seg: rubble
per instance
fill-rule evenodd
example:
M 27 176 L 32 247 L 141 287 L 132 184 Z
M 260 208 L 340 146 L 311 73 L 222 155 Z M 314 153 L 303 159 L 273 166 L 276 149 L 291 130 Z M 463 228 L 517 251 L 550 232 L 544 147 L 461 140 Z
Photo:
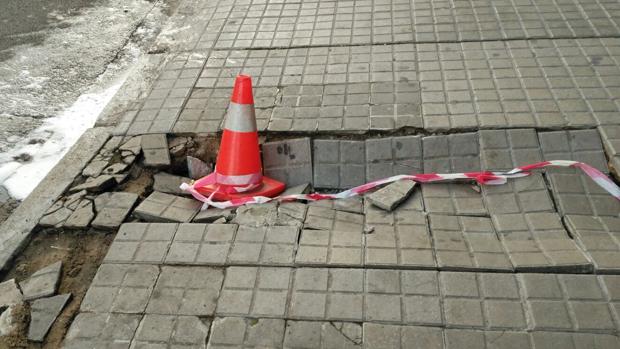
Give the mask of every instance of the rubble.
M 114 177 L 109 175 L 100 175 L 100 176 L 93 178 L 88 179 L 87 181 L 70 189 L 70 192 L 76 192 L 84 190 L 88 192 L 95 193 L 102 192 L 113 187 L 117 183 Z
M 18 287 L 15 279 L 11 279 L 0 283 L 0 308 L 4 307 L 18 304 L 22 302 L 23 298 L 22 293 Z
M 80 229 L 88 227 L 90 223 L 93 219 L 95 215 L 92 202 L 89 200 L 83 200 L 73 212 L 66 220 L 63 225 L 64 227 L 72 229 Z
M 199 201 L 192 199 L 185 198 L 172 195 L 155 191 L 144 200 L 133 212 L 134 216 L 148 221 L 161 222 L 190 222 L 199 211 L 202 205 Z

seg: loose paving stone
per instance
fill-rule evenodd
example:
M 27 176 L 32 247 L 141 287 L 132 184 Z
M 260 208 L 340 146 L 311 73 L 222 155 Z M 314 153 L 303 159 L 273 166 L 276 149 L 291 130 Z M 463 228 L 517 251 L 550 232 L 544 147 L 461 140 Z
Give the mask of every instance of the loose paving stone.
M 291 349 L 319 349 L 338 348 L 347 349 L 362 348 L 362 326 L 355 323 L 303 321 L 287 321 L 284 342 L 284 348 Z
M 146 310 L 146 314 L 181 315 L 213 316 L 215 310 L 216 304 L 224 276 L 223 271 L 219 269 L 200 267 L 180 267 L 162 266 L 161 273 L 148 304 Z
M 0 283 L 0 307 L 4 307 L 21 303 L 23 299 L 22 293 L 18 287 L 15 279 L 11 279 Z
M 424 173 L 443 173 L 464 172 L 481 171 L 480 154 L 477 133 L 463 133 L 447 135 L 429 136 L 423 138 L 423 151 Z
M 312 185 L 308 182 L 309 183 L 305 183 L 290 187 L 286 187 L 288 188 L 279 196 L 295 195 L 300 194 L 305 194 L 309 193 L 312 189 Z
M 593 128 L 588 130 L 571 130 L 547 132 L 539 132 L 539 138 L 544 160 L 572 160 L 586 163 L 598 169 L 604 173 L 608 173 L 607 163 L 598 131 Z
M 101 194 L 95 198 L 94 202 L 97 215 L 91 224 L 94 228 L 106 230 L 112 230 L 118 228 L 123 222 L 133 207 L 138 198 L 137 194 L 126 192 L 112 192 Z
M 65 294 L 52 297 L 38 299 L 31 304 L 31 319 L 28 332 L 28 340 L 38 342 L 42 342 L 54 322 L 70 298 L 72 294 Z
M 551 330 L 584 332 L 615 333 L 617 328 L 614 322 L 612 306 L 601 282 L 596 275 L 547 274 L 518 274 L 520 280 L 531 319 L 532 329 L 536 331 L 543 330 Z
M 171 175 L 164 172 L 159 172 L 161 173 L 156 173 L 153 177 L 154 182 L 153 185 L 153 190 L 166 193 L 177 195 L 187 195 L 188 193 L 180 189 L 180 185 L 183 183 L 189 183 L 193 180 L 184 177 Z
M 301 233 L 301 237 L 299 241 L 299 246 L 295 258 L 295 265 L 314 265 L 323 266 L 327 265 L 336 266 L 361 266 L 364 260 L 363 237 L 362 231 L 311 230 L 305 228 Z
M 441 272 L 439 276 L 443 300 L 446 327 L 489 329 L 522 330 L 527 328 L 526 318 L 517 281 L 515 274 L 453 272 Z
M 550 182 L 553 196 L 558 207 L 558 211 L 563 215 L 575 214 L 593 216 L 618 216 L 620 213 L 620 202 L 583 173 L 566 174 L 562 173 L 548 173 L 547 176 Z
M 597 273 L 614 273 L 620 271 L 620 218 L 616 217 L 599 217 L 575 215 L 566 215 L 564 220 L 569 231 L 577 243 L 583 250 L 594 264 L 594 268 Z
M 131 349 L 160 348 L 206 348 L 206 343 L 210 325 L 209 321 L 202 322 L 197 316 L 185 316 L 163 315 L 148 314 L 143 317 L 131 343 Z
M 512 265 L 496 234 L 490 219 L 485 217 L 449 216 L 431 214 L 429 218 L 432 238 L 438 265 L 441 270 L 477 270 L 512 271 Z
M 104 263 L 144 263 L 159 264 L 163 263 L 178 226 L 177 224 L 165 223 L 126 223 L 121 226 L 104 259 Z
M 168 147 L 168 143 L 166 138 L 166 134 L 150 134 L 141 136 L 141 145 L 144 156 L 144 165 L 151 167 L 168 167 L 171 163 Z
M 316 139 L 313 141 L 314 171 L 314 179 L 313 183 L 315 187 L 322 188 L 344 189 L 364 184 L 366 177 L 365 143 L 361 141 L 347 141 Z
M 276 221 L 276 225 L 289 226 L 302 227 L 305 219 L 308 207 L 307 205 L 300 202 L 280 202 L 277 209 L 278 215 Z
M 388 211 L 392 211 L 396 207 L 409 196 L 414 189 L 416 182 L 409 180 L 399 180 L 388 185 L 366 196 L 366 200 L 378 207 Z
M 204 162 L 200 159 L 190 156 L 186 156 L 187 165 L 188 173 L 189 178 L 194 179 L 199 179 L 213 172 L 213 166 Z
M 599 126 L 598 130 L 602 139 L 603 145 L 608 158 L 610 167 L 614 170 L 617 177 L 620 175 L 620 125 L 606 125 L 604 126 Z
M 221 218 L 225 218 L 225 221 L 230 220 L 234 217 L 234 213 L 229 209 L 219 209 L 214 207 L 210 207 L 207 209 L 199 211 L 197 215 L 193 218 L 192 222 L 197 223 L 212 223 L 217 220 Z
M 99 268 L 81 304 L 80 310 L 84 312 L 89 312 L 104 313 L 109 312 L 116 313 L 139 314 L 143 313 L 151 296 L 152 291 L 159 274 L 158 267 L 151 265 L 146 265 L 102 264 Z
M 83 200 L 73 212 L 66 220 L 63 225 L 65 227 L 71 229 L 80 229 L 87 228 L 95 216 L 93 204 L 90 200 Z
M 505 130 L 479 130 L 480 150 L 482 169 L 491 171 L 502 170 L 510 170 L 519 166 L 537 163 L 542 161 L 542 156 L 538 139 L 538 135 L 534 129 L 509 129 Z
M 365 147 L 366 149 L 366 171 L 367 181 L 371 181 L 397 175 L 406 174 L 423 173 L 422 160 L 422 138 L 419 136 L 405 136 L 403 137 L 395 137 L 375 139 L 367 139 Z
M 424 202 L 425 211 L 431 213 L 435 213 L 455 215 L 482 216 L 487 215 L 487 211 L 484 205 L 481 193 L 479 187 L 471 184 L 455 183 L 434 183 L 430 184 L 425 184 L 421 185 Z
M 111 188 L 116 185 L 116 181 L 114 177 L 109 175 L 100 175 L 94 178 L 90 178 L 82 184 L 75 186 L 70 189 L 70 192 L 77 192 L 85 190 L 91 193 L 96 193 L 105 191 Z
M 342 211 L 319 206 L 309 206 L 306 215 L 304 223 L 304 228 L 308 229 L 331 230 L 338 231 L 363 232 L 364 216 L 360 214 Z
M 537 212 L 555 212 L 554 206 L 542 174 L 538 173 L 533 173 L 526 177 L 511 179 L 507 183 L 500 185 L 487 185 L 481 186 L 483 199 L 486 207 L 491 214 L 514 213 Z
M 351 198 L 341 199 L 334 199 L 314 201 L 311 201 L 307 204 L 310 206 L 316 206 L 328 208 L 340 211 L 355 213 L 363 213 L 363 197 L 359 196 L 349 197 Z
M 209 265 L 221 265 L 225 264 L 233 241 L 237 230 L 237 225 L 233 224 L 197 224 L 181 224 L 178 229 L 175 235 L 166 258 L 166 264 L 186 264 Z
M 383 210 L 368 205 L 366 215 L 366 227 L 372 227 L 372 232 L 364 234 L 365 256 L 364 265 L 369 266 L 383 266 L 411 268 L 435 268 L 436 264 L 425 214 L 419 211 L 399 209 L 387 215 L 383 215 Z
M 231 250 L 228 256 L 228 265 L 241 265 L 292 266 L 295 258 L 295 253 L 299 232 L 299 227 L 289 226 L 251 227 L 241 225 L 238 229 L 235 235 Z
M 163 222 L 190 222 L 199 211 L 202 205 L 199 201 L 187 198 L 176 196 L 154 191 L 133 211 L 133 215 L 146 221 Z
M 129 348 L 131 341 L 140 322 L 141 315 L 118 314 L 106 313 L 79 313 L 73 321 L 68 331 L 63 344 L 63 349 L 103 348 Z
M 444 348 L 443 341 L 443 329 L 435 327 L 407 326 L 391 325 L 371 323 L 363 323 L 363 342 L 364 348 L 374 349 L 383 348 L 394 348 L 403 349 L 420 347 L 418 348 L 440 349 Z
M 273 225 L 276 223 L 278 214 L 277 210 L 278 202 L 270 202 L 263 204 L 246 205 L 238 207 L 233 222 L 242 225 L 254 226 L 257 227 L 269 225 Z
M 20 287 L 23 294 L 24 300 L 30 300 L 50 296 L 55 294 L 57 289 L 62 269 L 62 261 L 58 261 L 37 271 L 27 279 L 20 283 Z
M 557 214 L 553 213 L 527 213 L 523 214 L 505 214 L 492 216 L 493 224 L 508 255 L 512 264 L 516 271 L 549 272 L 592 272 L 592 265 L 575 243 L 568 235 Z
M 300 138 L 281 141 L 264 143 L 262 147 L 264 174 L 267 176 L 283 182 L 288 186 L 294 186 L 310 182 L 312 182 L 312 167 L 311 144 L 310 138 Z
M 228 267 L 221 294 L 217 302 L 216 316 L 223 316 L 266 317 L 284 318 L 286 314 L 286 306 L 293 272 L 292 268 L 254 267 Z
M 211 333 L 207 347 L 209 349 L 236 348 L 250 349 L 255 348 L 282 348 L 282 344 L 284 337 L 285 321 L 278 319 L 249 319 L 234 317 L 219 317 L 214 319 L 212 324 Z

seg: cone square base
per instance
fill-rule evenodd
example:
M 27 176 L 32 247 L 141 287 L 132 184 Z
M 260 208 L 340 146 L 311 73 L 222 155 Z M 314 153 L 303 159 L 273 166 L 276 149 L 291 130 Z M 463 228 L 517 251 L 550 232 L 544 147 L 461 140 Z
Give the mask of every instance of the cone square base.
M 240 193 L 225 193 L 219 192 L 214 195 L 212 199 L 215 201 L 227 201 L 229 200 L 247 197 L 256 196 L 275 197 L 281 193 L 286 189 L 286 185 L 279 181 L 263 176 L 262 179 L 262 183 L 260 187 L 251 191 Z M 217 189 L 217 184 L 213 184 L 195 188 L 199 193 L 208 197 Z

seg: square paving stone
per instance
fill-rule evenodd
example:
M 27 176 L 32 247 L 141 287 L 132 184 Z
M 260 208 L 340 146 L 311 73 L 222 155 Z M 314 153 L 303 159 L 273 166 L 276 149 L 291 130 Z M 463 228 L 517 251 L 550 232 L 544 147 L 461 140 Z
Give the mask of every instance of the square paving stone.
M 286 315 L 287 300 L 293 272 L 292 268 L 256 267 L 227 267 L 226 276 L 220 297 L 217 302 L 216 315 L 221 316 L 271 317 L 282 318 Z
M 165 260 L 166 264 L 185 264 L 208 265 L 224 265 L 226 261 L 237 230 L 237 224 L 201 224 L 194 223 L 190 224 L 180 224 L 171 245 Z
M 435 327 L 409 326 L 404 326 L 369 323 L 363 323 L 363 344 L 365 348 L 373 349 L 386 348 L 396 348 L 400 349 L 413 348 L 419 348 L 440 349 L 444 348 L 443 343 L 443 329 Z
M 222 269 L 209 268 L 203 267 L 177 267 L 165 266 L 161 268 L 161 273 L 148 304 L 146 310 L 146 314 L 211 316 L 214 314 L 216 303 L 224 277 Z
M 171 163 L 166 134 L 147 134 L 141 136 L 141 144 L 144 156 L 144 165 L 151 167 L 165 167 L 170 165 Z
M 497 236 L 490 219 L 485 217 L 433 215 L 429 216 L 431 234 L 438 265 L 441 270 L 496 270 L 511 271 L 512 266 Z
M 23 297 L 26 301 L 49 296 L 54 295 L 57 289 L 62 269 L 62 261 L 58 261 L 37 271 L 28 278 L 19 284 Z M 7 291 L 7 294 L 11 294 L 11 291 Z
M 620 202 L 599 186 L 591 179 L 583 173 L 568 174 L 560 173 L 548 173 L 547 176 L 550 182 L 553 195 L 558 206 L 558 211 L 563 215 L 573 214 L 593 216 L 614 216 L 616 217 L 620 215 Z
M 228 264 L 231 265 L 239 264 L 244 265 L 269 265 L 276 266 L 280 265 L 289 266 L 293 266 L 296 245 L 298 240 L 299 231 L 299 227 L 288 226 L 250 227 L 242 225 L 240 225 L 235 235 L 232 247 L 228 256 Z
M 523 214 L 505 214 L 492 216 L 493 223 L 514 267 L 518 271 L 553 272 L 588 272 L 592 271 L 592 265 L 575 243 L 568 235 L 557 214 L 553 213 L 527 213 Z
M 431 213 L 436 213 L 456 215 L 483 216 L 488 214 L 483 202 L 482 196 L 478 187 L 473 185 L 461 183 L 437 183 L 435 184 L 425 184 L 421 185 L 424 202 L 425 211 Z
M 422 162 L 422 142 L 420 136 L 404 136 L 402 137 L 394 137 L 374 139 L 367 139 L 365 147 L 366 151 L 366 175 L 367 181 L 371 181 L 401 174 L 423 173 Z
M 190 222 L 194 216 L 198 213 L 202 205 L 199 201 L 191 199 L 158 192 L 153 192 L 134 210 L 133 215 L 146 221 L 163 222 Z
M 620 271 L 620 218 L 616 217 L 599 217 L 575 215 L 568 215 L 564 217 L 567 228 L 577 243 L 583 250 L 594 264 L 594 268 L 597 273 L 614 273 Z
M 365 197 L 368 201 L 376 206 L 388 211 L 391 211 L 395 208 L 402 202 L 406 200 L 414 189 L 416 182 L 409 180 L 399 180 L 388 185 L 370 194 Z
M 446 329 L 444 332 L 446 349 L 469 348 L 505 348 L 524 349 L 531 348 L 529 336 L 527 332 L 511 331 L 484 331 L 468 329 Z
M 264 143 L 262 147 L 264 174 L 267 176 L 283 182 L 288 186 L 294 186 L 306 183 L 312 183 L 312 167 L 311 144 L 310 138 L 301 138 L 282 141 Z
M 91 226 L 98 229 L 110 230 L 117 229 L 123 222 L 133 207 L 138 198 L 137 194 L 125 192 L 113 192 L 111 193 L 105 193 L 101 194 L 95 198 L 95 209 L 97 213 L 95 219 L 91 222 Z
M 185 316 L 163 315 L 147 314 L 142 318 L 131 344 L 131 349 L 162 348 L 206 348 L 206 343 L 210 325 L 209 321 L 204 322 L 196 316 Z
M 615 335 L 605 334 L 579 333 L 538 331 L 531 333 L 532 342 L 535 349 L 544 348 L 556 347 L 576 349 L 583 348 L 594 348 L 609 349 L 618 348 L 620 345 L 620 339 Z
M 153 190 L 170 194 L 177 195 L 187 195 L 188 193 L 179 188 L 182 183 L 189 183 L 193 180 L 191 178 L 183 177 L 169 174 L 165 172 L 160 172 L 153 175 Z
M 443 173 L 464 172 L 481 171 L 480 158 L 480 154 L 477 133 L 462 133 L 458 134 L 429 136 L 423 138 L 423 151 L 424 173 Z
M 66 335 L 63 345 L 63 349 L 103 348 L 111 348 L 128 349 L 137 328 L 140 322 L 142 315 L 115 314 L 107 313 L 79 313 L 73 321 Z
M 122 225 L 117 234 L 104 259 L 104 263 L 142 263 L 161 264 L 164 260 L 176 231 L 179 224 L 165 223 L 127 223 Z
M 480 130 L 479 135 L 482 169 L 491 171 L 502 170 L 510 170 L 516 167 L 536 163 L 542 161 L 542 156 L 538 139 L 538 135 L 534 129 L 510 129 L 506 130 Z
M 363 231 L 364 217 L 362 214 L 353 213 L 317 206 L 309 206 L 306 215 L 304 223 L 304 228 L 309 229 L 332 230 L 338 231 L 361 232 Z
M 144 312 L 159 274 L 159 268 L 151 265 L 109 264 L 102 264 L 99 268 L 81 304 L 81 311 L 97 312 L 130 313 L 140 314 Z
M 586 163 L 598 169 L 604 173 L 608 173 L 607 163 L 598 131 L 593 128 L 588 130 L 570 130 L 546 132 L 542 132 L 538 134 L 543 155 L 543 160 L 572 160 Z
M 282 348 L 282 344 L 284 339 L 285 321 L 280 319 L 250 319 L 235 317 L 218 317 L 213 320 L 207 348 L 210 349 L 233 348 L 253 349 L 266 348 Z
M 598 130 L 602 139 L 603 145 L 606 153 L 609 160 L 609 164 L 614 170 L 616 174 L 620 173 L 620 125 L 606 125 L 602 126 L 598 126 Z
M 301 233 L 301 237 L 299 241 L 299 246 L 295 258 L 295 265 L 312 265 L 323 266 L 327 265 L 336 266 L 361 266 L 363 262 L 364 251 L 363 246 L 363 235 L 362 231 L 311 230 L 305 228 Z
M 485 185 L 481 187 L 483 199 L 488 210 L 491 214 L 534 212 L 555 212 L 554 206 L 542 174 L 538 173 L 533 173 L 529 176 L 520 178 L 510 179 L 507 183 L 500 185 Z
M 363 197 L 359 196 L 354 196 L 354 197 L 343 199 L 323 200 L 315 201 L 311 201 L 307 204 L 310 206 L 316 206 L 328 208 L 340 211 L 355 213 L 363 213 L 363 205 L 364 207 Z
M 315 187 L 320 188 L 346 189 L 363 184 L 366 182 L 366 174 L 365 143 L 362 141 L 347 141 L 315 139 L 313 142 L 313 166 L 314 179 L 313 183 Z
M 306 321 L 295 321 L 289 320 L 286 324 L 286 329 L 284 341 L 284 348 L 291 349 L 319 349 L 340 348 L 347 349 L 362 348 L 362 325 L 348 322 L 328 322 Z
M 373 224 L 383 224 L 396 225 L 402 222 L 406 224 L 410 221 L 410 215 L 416 216 L 420 212 L 424 212 L 424 206 L 422 198 L 422 190 L 414 190 L 414 192 L 397 207 L 392 211 L 385 211 L 373 205 L 368 201 L 364 201 L 365 228 L 367 231 L 372 230 Z

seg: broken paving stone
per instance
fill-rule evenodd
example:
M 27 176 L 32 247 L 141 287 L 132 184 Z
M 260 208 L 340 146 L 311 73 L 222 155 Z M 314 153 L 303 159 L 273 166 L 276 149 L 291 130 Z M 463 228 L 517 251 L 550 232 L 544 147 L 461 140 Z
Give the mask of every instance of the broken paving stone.
M 64 227 L 72 229 L 80 229 L 88 227 L 88 226 L 93 219 L 95 215 L 93 209 L 93 203 L 89 200 L 83 200 L 73 212 L 66 220 L 63 225 Z
M 193 143 L 192 139 L 189 137 L 173 137 L 168 143 L 169 150 L 171 154 L 175 157 L 179 157 L 186 153 L 187 147 L 192 145 Z
M 113 192 L 109 193 L 104 193 L 98 196 L 95 200 L 95 209 L 97 213 L 96 217 L 92 222 L 93 228 L 110 230 L 118 228 L 123 222 L 133 207 L 138 198 L 137 194 L 125 192 Z
M 116 185 L 116 181 L 114 177 L 109 175 L 100 175 L 100 176 L 88 180 L 84 183 L 76 186 L 70 189 L 70 192 L 75 192 L 83 190 L 90 192 L 101 192 L 106 190 Z
M 33 302 L 31 309 L 31 319 L 28 332 L 28 340 L 38 342 L 42 342 L 56 319 L 71 297 L 71 294 L 65 294 L 52 297 L 39 299 Z
M 293 195 L 306 194 L 311 192 L 312 187 L 310 183 L 306 183 L 287 188 L 284 192 L 279 195 L 281 196 Z
M 247 205 L 241 206 L 237 208 L 236 215 L 232 222 L 242 225 L 256 227 L 272 225 L 276 224 L 278 212 L 277 211 L 277 202 L 268 202 L 270 203 Z
M 164 134 L 151 134 L 142 136 L 141 144 L 144 155 L 144 165 L 152 167 L 163 167 L 170 166 L 171 162 L 166 135 Z
M 409 180 L 399 180 L 388 185 L 366 196 L 365 198 L 374 205 L 387 211 L 391 211 L 407 198 L 413 190 L 416 184 L 416 182 Z
M 125 157 L 131 154 L 137 157 L 140 153 L 142 148 L 141 141 L 141 136 L 137 136 L 130 139 L 119 147 L 119 151 L 120 151 L 122 156 Z
M 95 177 L 99 176 L 109 163 L 110 159 L 99 155 L 96 155 L 89 163 L 82 172 L 82 175 L 88 177 Z
M 122 156 L 122 162 L 128 165 L 132 165 L 136 158 L 136 156 L 134 155 L 125 155 L 127 156 Z
M 18 304 L 22 302 L 23 298 L 22 294 L 17 285 L 15 279 L 11 279 L 4 282 L 0 283 L 0 308 L 7 306 Z
M 144 220 L 154 222 L 190 222 L 199 211 L 202 205 L 199 201 L 187 198 L 172 195 L 155 191 L 148 197 L 134 210 L 133 215 Z
M 50 296 L 55 294 L 59 281 L 62 268 L 62 262 L 59 261 L 37 271 L 29 278 L 21 282 L 20 286 L 22 290 L 24 300 L 30 300 Z
M 107 167 L 102 171 L 104 172 L 102 173 L 111 175 L 118 174 L 124 171 L 128 168 L 128 164 L 122 163 L 116 163 Z
M 219 209 L 214 207 L 210 207 L 205 210 L 201 210 L 194 218 L 191 222 L 198 223 L 212 223 L 221 219 L 224 219 L 224 222 L 231 219 L 234 215 L 231 209 Z
M 180 189 L 180 185 L 183 183 L 187 183 L 189 184 L 192 180 L 189 178 L 179 176 L 171 175 L 167 173 L 158 173 L 153 176 L 154 182 L 153 186 L 153 190 L 166 193 L 178 195 L 188 195 L 188 193 Z
M 213 166 L 212 166 L 197 158 L 189 156 L 186 157 L 187 164 L 188 174 L 191 179 L 199 179 L 213 172 Z
M 44 227 L 61 227 L 65 220 L 74 212 L 66 207 L 62 207 L 57 210 L 51 213 L 46 215 L 40 219 L 39 224 Z

